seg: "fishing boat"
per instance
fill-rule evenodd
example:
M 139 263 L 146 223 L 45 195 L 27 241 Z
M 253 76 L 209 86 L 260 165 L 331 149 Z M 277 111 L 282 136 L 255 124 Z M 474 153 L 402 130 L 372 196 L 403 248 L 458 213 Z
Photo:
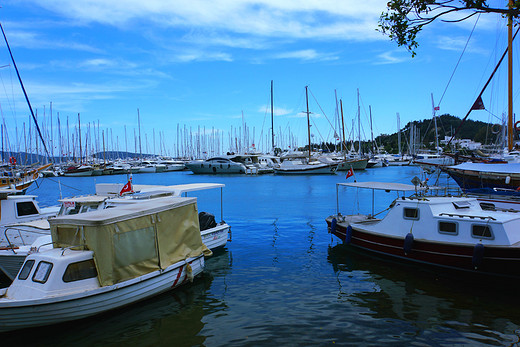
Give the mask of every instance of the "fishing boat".
M 329 232 L 336 236 L 346 244 L 356 248 L 424 266 L 433 266 L 439 268 L 488 277 L 520 279 L 520 235 L 517 231 L 520 227 L 520 214 L 516 211 L 495 208 L 491 209 L 483 202 L 475 198 L 448 196 L 428 196 L 424 193 L 430 188 L 426 186 L 376 182 L 359 182 L 355 183 L 337 183 L 338 202 L 339 200 L 339 187 L 371 190 L 374 202 L 376 192 L 395 192 L 396 197 L 387 209 L 386 215 L 379 217 L 374 211 L 374 203 L 372 203 L 372 213 L 361 213 L 344 215 L 339 212 L 339 201 L 336 213 L 326 218 Z M 410 191 L 414 194 L 406 196 Z
M 210 183 L 200 183 L 168 186 L 150 185 L 136 185 L 130 190 L 136 190 L 128 194 L 120 194 L 123 184 L 106 184 L 96 184 L 96 194 L 60 199 L 59 212 L 57 207 L 49 208 L 50 214 L 41 216 L 37 219 L 21 221 L 13 221 L 4 227 L 6 241 L 0 249 L 0 271 L 11 280 L 15 278 L 25 259 L 28 255 L 42 248 L 47 248 L 53 242 L 50 238 L 51 230 L 47 217 L 56 215 L 61 216 L 71 216 L 98 210 L 107 209 L 145 202 L 154 199 L 168 197 L 181 197 L 199 191 L 220 188 L 220 221 L 217 221 L 214 214 L 204 211 L 199 212 L 199 228 L 203 243 L 212 251 L 225 247 L 227 242 L 231 240 L 231 228 L 223 219 L 223 190 L 224 184 Z M 26 196 L 28 201 L 35 202 L 34 197 Z
M 32 244 L 38 237 L 42 235 L 40 230 L 36 230 L 32 232 L 27 228 L 18 228 L 13 226 L 23 223 L 39 220 L 44 220 L 57 214 L 59 210 L 59 206 L 45 207 L 40 207 L 37 201 L 37 197 L 33 195 L 17 195 L 15 190 L 5 190 L 0 190 L 0 208 L 1 212 L 0 227 L 0 247 L 8 247 L 26 245 Z
M 70 216 L 57 217 L 50 220 L 54 245 L 53 249 L 28 255 L 20 272 L 9 287 L 0 290 L 0 332 L 53 324 L 85 318 L 126 306 L 175 288 L 199 275 L 204 269 L 204 248 L 198 227 L 196 198 L 165 197 L 144 202 L 140 204 L 130 204 L 112 209 L 106 209 Z

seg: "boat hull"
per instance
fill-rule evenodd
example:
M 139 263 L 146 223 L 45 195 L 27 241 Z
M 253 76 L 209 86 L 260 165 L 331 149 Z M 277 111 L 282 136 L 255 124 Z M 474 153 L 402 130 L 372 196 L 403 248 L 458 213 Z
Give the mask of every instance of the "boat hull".
M 520 175 L 517 173 L 504 173 L 488 172 L 465 170 L 450 168 L 443 168 L 442 170 L 446 172 L 454 179 L 461 189 L 490 188 L 500 188 L 516 190 L 520 185 Z
M 385 235 L 352 228 L 349 241 L 346 237 L 349 223 L 337 223 L 333 231 L 331 229 L 332 219 L 336 216 L 331 216 L 326 219 L 329 232 L 335 235 L 345 243 L 363 250 L 397 258 L 404 261 L 428 265 L 480 275 L 520 280 L 520 247 L 508 246 L 495 246 L 485 245 L 483 256 L 477 268 L 473 263 L 473 256 L 476 245 L 427 241 L 423 240 L 414 240 L 410 252 L 404 252 L 405 238 Z
M 135 303 L 177 287 L 189 280 L 188 272 L 186 270 L 186 262 L 191 265 L 193 277 L 203 272 L 204 262 L 204 256 L 194 258 L 190 258 L 187 262 L 183 261 L 174 264 L 163 270 L 150 273 L 131 280 L 100 288 L 95 290 L 73 294 L 60 298 L 55 297 L 37 300 L 16 301 L 5 298 L 0 298 L 0 332 L 25 328 L 48 325 L 85 318 Z
M 293 165 L 296 167 L 291 167 L 285 168 L 281 167 L 277 168 L 273 168 L 275 173 L 281 175 L 296 175 L 319 174 L 336 174 L 337 165 L 328 165 L 323 165 Z
M 201 231 L 202 242 L 212 251 L 225 246 L 230 238 L 230 228 L 228 224 L 222 223 L 213 228 Z

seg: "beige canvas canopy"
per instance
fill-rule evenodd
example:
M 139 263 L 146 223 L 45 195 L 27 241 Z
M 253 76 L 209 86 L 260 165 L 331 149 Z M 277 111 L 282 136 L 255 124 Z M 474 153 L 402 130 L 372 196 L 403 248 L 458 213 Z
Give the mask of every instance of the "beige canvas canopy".
M 117 207 L 70 216 L 62 216 L 50 219 L 51 233 L 55 247 L 77 247 L 94 251 L 94 258 L 98 271 L 99 280 L 102 286 L 114 284 L 160 269 L 164 269 L 177 262 L 188 258 L 201 255 L 206 247 L 202 243 L 199 225 L 196 198 L 165 197 Z

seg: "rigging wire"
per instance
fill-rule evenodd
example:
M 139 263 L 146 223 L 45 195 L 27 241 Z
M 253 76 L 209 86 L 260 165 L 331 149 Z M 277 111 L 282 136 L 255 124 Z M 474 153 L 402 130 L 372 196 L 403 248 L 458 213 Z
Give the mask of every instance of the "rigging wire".
M 471 32 L 469 36 L 462 52 L 449 79 L 449 80 L 439 101 L 437 105 L 439 107 L 441 103 L 453 78 L 456 71 L 467 48 L 470 40 L 478 22 L 480 17 L 480 14 L 478 14 L 477 18 Z

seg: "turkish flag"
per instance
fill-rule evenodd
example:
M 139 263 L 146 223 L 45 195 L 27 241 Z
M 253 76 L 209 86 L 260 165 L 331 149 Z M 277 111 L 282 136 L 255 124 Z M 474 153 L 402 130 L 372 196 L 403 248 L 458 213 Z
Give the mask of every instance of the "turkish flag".
M 122 189 L 119 194 L 120 196 L 124 194 L 123 193 L 129 192 L 133 192 L 131 180 L 129 180 Z
M 346 178 L 347 179 L 352 176 L 354 175 L 354 173 L 352 167 L 347 171 Z

